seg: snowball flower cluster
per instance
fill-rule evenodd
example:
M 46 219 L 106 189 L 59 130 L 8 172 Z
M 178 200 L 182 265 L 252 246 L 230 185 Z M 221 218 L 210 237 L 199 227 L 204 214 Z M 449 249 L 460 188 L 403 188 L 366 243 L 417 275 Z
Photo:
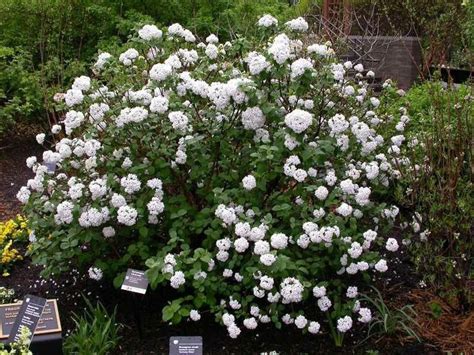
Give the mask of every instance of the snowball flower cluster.
M 313 119 L 312 114 L 306 111 L 300 109 L 296 109 L 289 113 L 285 117 L 285 122 L 286 126 L 296 133 L 302 133 L 309 128 L 312 123 Z
M 388 238 L 386 244 L 386 249 L 393 252 L 397 251 L 399 247 L 397 240 L 393 238 Z
M 249 190 L 249 191 L 255 188 L 256 186 L 256 180 L 254 176 L 252 175 L 246 175 L 242 180 L 242 182 L 244 189 Z
M 167 64 L 163 64 L 159 63 L 160 64 L 155 64 L 150 70 L 149 76 L 152 79 L 160 82 L 166 80 L 172 73 L 173 69 L 171 65 Z
M 268 69 L 271 65 L 267 60 L 265 56 L 256 52 L 252 52 L 248 54 L 248 55 L 245 59 L 245 60 L 248 64 L 250 73 L 253 75 L 257 75 L 264 71 Z
M 278 24 L 278 20 L 272 16 L 267 14 L 263 16 L 258 20 L 257 25 L 261 27 L 269 27 L 274 26 Z
M 127 124 L 132 123 L 139 123 L 145 120 L 148 116 L 148 111 L 145 109 L 141 107 L 134 107 L 132 108 L 126 108 L 122 110 L 121 111 L 118 117 L 116 118 L 115 123 L 117 127 L 121 127 Z
M 104 52 L 100 53 L 95 64 L 94 65 L 95 68 L 99 70 L 103 69 L 107 63 L 112 57 L 113 56 L 109 53 L 107 52 Z
M 100 281 L 102 279 L 103 275 L 103 273 L 101 269 L 97 267 L 90 267 L 88 271 L 89 278 L 96 281 Z
M 64 97 L 65 102 L 67 106 L 71 107 L 76 105 L 81 104 L 84 99 L 84 96 L 81 90 L 77 89 L 69 89 L 66 93 Z
M 176 271 L 172 277 L 171 276 L 170 283 L 171 287 L 175 288 L 176 289 L 185 284 L 185 277 L 183 272 L 181 271 Z
M 299 17 L 299 18 L 291 20 L 285 23 L 285 25 L 289 27 L 291 30 L 299 32 L 305 32 L 308 30 L 309 26 L 305 19 L 301 17 Z
M 138 58 L 139 54 L 137 50 L 133 48 L 131 48 L 120 54 L 119 59 L 119 61 L 123 63 L 125 66 L 129 66 Z
M 146 25 L 143 27 L 138 31 L 139 37 L 147 41 L 149 41 L 153 39 L 158 39 L 162 37 L 162 31 L 158 29 L 155 25 Z
M 170 112 L 168 115 L 169 120 L 171 123 L 173 128 L 177 130 L 178 131 L 186 131 L 189 120 L 188 118 L 183 112 L 179 111 L 173 111 L 175 112 Z
M 138 177 L 134 174 L 128 174 L 127 176 L 123 177 L 120 181 L 120 183 L 126 193 L 131 194 L 132 194 L 140 190 L 141 184 L 141 183 Z
M 120 206 L 117 213 L 117 218 L 118 222 L 122 224 L 128 226 L 134 226 L 137 220 L 138 214 L 137 210 L 130 206 Z
M 265 123 L 265 119 L 264 115 L 262 111 L 259 107 L 250 107 L 252 108 L 247 108 L 243 113 L 242 111 L 242 116 L 241 120 L 243 125 L 245 129 L 250 130 L 256 130 L 262 127 Z
M 299 280 L 295 278 L 285 278 L 282 282 L 280 286 L 280 293 L 283 299 L 282 302 L 286 304 L 287 303 L 297 303 L 302 301 L 302 294 L 304 290 L 303 286 Z
M 276 63 L 281 65 L 289 59 L 291 55 L 291 47 L 290 40 L 285 34 L 281 34 L 276 36 L 272 44 L 268 49 L 268 53 L 272 56 Z
M 328 189 L 324 186 L 320 186 L 316 189 L 315 194 L 315 196 L 320 200 L 325 200 L 327 197 L 329 193 Z
M 231 207 L 226 207 L 226 206 L 222 204 L 217 207 L 217 208 L 215 212 L 215 215 L 222 220 L 225 224 L 229 225 L 234 223 L 237 219 L 236 212 L 235 214 L 235 209 Z
M 353 327 L 352 326 L 353 322 L 351 317 L 350 316 L 346 316 L 342 318 L 339 318 L 337 321 L 337 328 L 339 332 L 344 333 Z
M 302 58 L 295 60 L 291 65 L 291 78 L 295 79 L 296 78 L 304 74 L 306 70 L 309 70 L 313 68 L 313 64 L 309 60 L 304 58 Z

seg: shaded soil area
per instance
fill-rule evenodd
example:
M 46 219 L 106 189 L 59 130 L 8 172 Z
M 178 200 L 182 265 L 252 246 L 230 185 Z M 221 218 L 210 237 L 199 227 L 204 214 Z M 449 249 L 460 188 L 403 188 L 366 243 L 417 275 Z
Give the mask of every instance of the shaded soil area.
M 121 291 L 86 278 L 82 272 L 74 271 L 55 279 L 44 279 L 40 277 L 41 267 L 32 265 L 30 260 L 27 258 L 13 266 L 10 277 L 0 278 L 0 286 L 15 289 L 17 299 L 22 299 L 25 294 L 32 294 L 48 298 L 57 298 L 59 306 L 64 338 L 74 328 L 73 313 L 80 314 L 85 306 L 83 295 L 90 300 L 100 300 L 111 312 L 116 306 L 117 312 L 117 320 L 122 326 L 121 333 L 122 339 L 117 353 L 124 354 L 168 354 L 170 336 L 203 336 L 205 354 L 257 354 L 274 351 L 281 354 L 366 354 L 368 350 L 377 350 L 379 354 L 436 354 L 440 353 L 434 346 L 424 343 L 418 343 L 395 336 L 378 339 L 374 337 L 360 345 L 360 341 L 366 337 L 366 330 L 358 325 L 359 330 L 346 336 L 343 348 L 336 348 L 327 330 L 327 325 L 323 324 L 324 333 L 316 335 L 305 335 L 293 326 L 287 326 L 278 331 L 271 325 L 265 326 L 261 325 L 254 331 L 244 331 L 237 340 L 233 340 L 228 336 L 225 328 L 216 324 L 211 314 L 204 314 L 200 322 L 184 322 L 177 327 L 161 322 L 161 311 L 170 295 L 170 289 L 161 289 L 153 292 L 149 290 L 147 295 L 143 296 Z M 21 211 L 15 196 L 18 190 L 34 174 L 24 165 L 27 157 L 41 154 L 41 148 L 32 137 L 21 140 L 14 138 L 1 142 L 0 157 L 0 220 L 8 219 Z M 389 274 L 378 287 L 392 304 L 403 303 L 418 285 L 418 280 L 407 263 L 408 259 L 402 250 L 397 257 Z M 395 237 L 400 240 L 400 233 L 396 232 Z
M 281 354 L 366 354 L 368 350 L 376 350 L 381 354 L 439 354 L 435 347 L 427 344 L 414 342 L 398 337 L 372 338 L 362 344 L 358 344 L 366 337 L 365 329 L 349 334 L 344 341 L 344 348 L 336 348 L 327 330 L 317 335 L 305 335 L 293 326 L 284 326 L 282 330 L 276 330 L 272 325 L 264 326 L 260 324 L 256 331 L 243 331 L 238 339 L 233 340 L 229 337 L 225 328 L 215 323 L 212 315 L 204 314 L 200 322 L 184 322 L 177 327 L 161 322 L 161 309 L 166 303 L 170 290 L 162 289 L 153 292 L 149 290 L 146 296 L 138 295 L 114 289 L 89 279 L 74 271 L 57 279 L 42 279 L 39 275 L 41 268 L 34 265 L 27 259 L 14 266 L 10 277 L 2 279 L 2 286 L 15 289 L 17 298 L 21 299 L 25 294 L 32 294 L 48 298 L 57 298 L 59 306 L 64 338 L 73 328 L 74 324 L 72 320 L 73 313 L 81 313 L 85 305 L 82 295 L 91 300 L 99 300 L 111 311 L 117 307 L 117 320 L 122 326 L 121 332 L 122 339 L 118 350 L 120 354 L 168 354 L 169 338 L 173 336 L 202 336 L 205 354 L 257 354 L 274 351 Z M 393 282 L 378 285 L 388 297 L 395 299 L 412 291 L 404 287 L 395 277 Z

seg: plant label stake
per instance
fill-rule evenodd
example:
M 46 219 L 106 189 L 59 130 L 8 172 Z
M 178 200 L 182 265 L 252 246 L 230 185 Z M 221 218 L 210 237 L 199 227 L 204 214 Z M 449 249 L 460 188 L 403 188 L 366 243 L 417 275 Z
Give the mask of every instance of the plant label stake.
M 124 281 L 120 289 L 132 292 L 141 294 L 145 294 L 147 290 L 149 282 L 146 276 L 144 271 L 128 268 Z
M 23 302 L 14 323 L 12 328 L 8 339 L 8 343 L 18 342 L 21 334 L 21 330 L 23 326 L 28 328 L 30 331 L 30 343 L 42 314 L 44 309 L 46 305 L 47 299 L 31 295 L 26 295 L 23 300 Z
M 142 304 L 142 300 L 140 298 L 137 294 L 145 295 L 148 287 L 149 282 L 146 276 L 144 271 L 129 268 L 122 284 L 121 289 L 127 291 L 132 292 L 131 300 L 135 321 L 137 325 L 138 330 L 140 339 L 144 338 L 143 337 L 143 328 L 141 319 L 140 308 L 140 304 Z
M 203 355 L 203 341 L 201 336 L 178 336 L 176 337 L 171 337 L 169 345 L 169 355 L 180 355 L 184 354 L 193 355 Z
M 55 172 L 56 168 L 56 163 L 52 162 L 44 162 L 43 165 L 45 165 L 47 167 L 47 171 L 49 174 L 53 174 Z
M 34 331 L 31 341 L 30 350 L 36 355 L 62 355 L 62 328 L 56 299 L 48 299 L 45 305 L 39 320 Z M 0 305 L 0 342 L 8 342 L 8 339 L 12 333 L 15 322 L 19 319 L 18 315 L 20 314 L 23 302 L 12 303 Z M 30 301 L 29 308 L 33 307 Z

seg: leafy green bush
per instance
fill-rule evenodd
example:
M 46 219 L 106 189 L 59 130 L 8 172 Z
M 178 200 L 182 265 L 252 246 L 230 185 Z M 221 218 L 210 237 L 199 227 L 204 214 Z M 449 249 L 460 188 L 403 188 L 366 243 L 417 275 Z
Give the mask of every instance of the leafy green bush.
M 241 331 L 237 322 L 252 330 L 260 323 L 273 322 L 276 327 L 293 323 L 304 332 L 318 333 L 320 325 L 315 319 L 330 319 L 329 326 L 338 346 L 353 323 L 353 316 L 364 324 L 370 320 L 371 311 L 356 304 L 357 288 L 351 286 L 357 275 L 370 283 L 372 273 L 382 274 L 389 268 L 380 250 L 397 251 L 399 242 L 388 236 L 399 208 L 384 202 L 392 197 L 392 181 L 400 175 L 396 165 L 404 159 L 404 138 L 393 128 L 400 119 L 385 114 L 392 100 L 382 101 L 372 96 L 361 65 L 338 64 L 332 48 L 322 43 L 304 47 L 300 39 L 309 26 L 302 17 L 277 27 L 277 19 L 267 15 L 258 20 L 259 36 L 220 44 L 216 35 L 210 35 L 204 43 L 198 43 L 192 32 L 175 23 L 163 31 L 151 25 L 143 26 L 119 52 L 101 53 L 94 67 L 94 78 L 80 76 L 63 96 L 62 109 L 68 110 L 62 123 L 53 128 L 55 148 L 42 154 L 46 164 L 57 165 L 54 174 L 32 157 L 26 162 L 37 174 L 18 194 L 25 207 L 37 240 L 32 244 L 33 260 L 46 266 L 45 272 L 61 273 L 74 266 L 87 271 L 92 279 L 111 278 L 119 286 L 128 267 L 148 265 L 147 275 L 153 288 L 170 286 L 177 291 L 163 311 L 163 320 L 177 323 L 185 319 L 199 320 L 201 311 L 211 311 L 235 338 Z M 306 311 L 304 302 L 311 304 L 314 295 L 318 306 Z M 36 138 L 43 144 L 45 133 Z
M 405 105 L 412 120 L 412 127 L 407 132 L 407 136 L 415 137 L 420 144 L 414 146 L 411 155 L 411 163 L 403 170 L 402 185 L 399 195 L 399 201 L 408 208 L 418 211 L 411 224 L 415 231 L 426 228 L 420 239 L 416 238 L 412 249 L 417 267 L 427 282 L 438 287 L 462 309 L 472 302 L 467 281 L 472 277 L 472 240 L 474 207 L 473 170 L 472 152 L 473 152 L 474 106 L 473 88 L 467 86 L 443 88 L 440 82 L 427 82 L 411 89 L 401 101 L 400 105 Z
M 118 334 L 119 328 L 115 321 L 116 309 L 110 316 L 102 304 L 98 302 L 94 307 L 89 300 L 85 299 L 87 307 L 83 315 L 74 315 L 73 320 L 75 324 L 75 328 L 69 336 L 64 340 L 64 354 L 87 355 L 91 354 L 102 355 L 110 354 L 117 348 L 120 338 Z
M 18 119 L 30 119 L 41 112 L 42 98 L 38 76 L 32 70 L 33 63 L 32 62 L 31 54 L 24 50 L 16 50 L 12 48 L 0 46 L 0 136 Z

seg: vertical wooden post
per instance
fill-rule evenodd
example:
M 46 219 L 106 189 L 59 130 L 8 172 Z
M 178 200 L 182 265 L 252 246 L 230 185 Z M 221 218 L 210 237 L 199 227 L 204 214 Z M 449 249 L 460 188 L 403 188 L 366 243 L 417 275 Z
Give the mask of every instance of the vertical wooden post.
M 335 33 L 345 35 L 349 35 L 351 30 L 351 0 L 323 0 L 323 25 L 325 29 L 326 34 L 330 37 Z
M 351 27 L 351 0 L 343 0 L 343 33 L 346 35 L 350 35 Z

